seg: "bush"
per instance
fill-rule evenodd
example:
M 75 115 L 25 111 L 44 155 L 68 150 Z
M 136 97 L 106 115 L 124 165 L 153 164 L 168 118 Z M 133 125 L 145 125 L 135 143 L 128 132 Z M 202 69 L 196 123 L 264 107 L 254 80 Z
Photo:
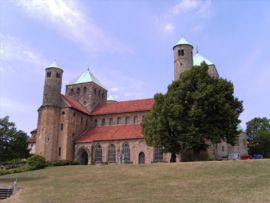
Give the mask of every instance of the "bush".
M 79 162 L 73 161 L 61 160 L 57 160 L 59 161 L 55 161 L 47 162 L 48 166 L 59 166 L 74 165 L 79 165 Z
M 39 155 L 35 155 L 31 156 L 31 157 L 27 159 L 27 162 L 31 169 L 32 170 L 45 168 L 47 166 L 45 158 Z

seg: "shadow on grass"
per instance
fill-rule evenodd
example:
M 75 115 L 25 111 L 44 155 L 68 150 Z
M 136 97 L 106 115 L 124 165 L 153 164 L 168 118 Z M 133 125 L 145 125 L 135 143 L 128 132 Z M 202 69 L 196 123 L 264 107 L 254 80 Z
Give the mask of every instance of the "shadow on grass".
M 46 178 L 46 176 L 31 177 L 30 175 L 17 175 L 11 174 L 13 175 L 0 176 L 0 182 L 12 182 L 18 180 L 16 181 L 24 182 L 28 181 L 41 180 Z

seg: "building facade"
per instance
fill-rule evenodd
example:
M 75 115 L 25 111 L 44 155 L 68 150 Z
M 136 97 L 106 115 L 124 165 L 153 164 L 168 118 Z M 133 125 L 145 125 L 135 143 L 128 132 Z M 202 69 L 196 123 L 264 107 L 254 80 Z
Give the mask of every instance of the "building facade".
M 42 104 L 38 110 L 38 116 L 37 129 L 32 131 L 32 138 L 29 144 L 32 153 L 38 154 L 44 156 L 48 161 L 65 160 L 75 160 L 83 164 L 131 163 L 138 164 L 160 162 L 169 162 L 171 158 L 170 153 L 163 153 L 161 148 L 155 148 L 147 145 L 141 131 L 141 123 L 145 114 L 151 110 L 154 103 L 154 98 L 118 102 L 107 99 L 107 90 L 97 78 L 88 70 L 66 85 L 65 95 L 61 95 L 61 90 L 63 71 L 54 61 L 45 71 L 45 79 Z M 177 80 L 184 71 L 191 69 L 193 65 L 200 65 L 203 61 L 207 63 L 209 68 L 208 71 L 212 77 L 218 77 L 218 73 L 214 64 L 199 54 L 200 53 L 193 54 L 193 46 L 182 38 L 178 42 L 173 48 L 174 56 L 174 79 Z M 232 146 L 223 141 L 221 143 L 214 145 L 210 143 L 207 151 L 201 154 L 207 159 L 220 159 L 224 156 L 230 153 L 238 153 L 242 156 L 247 154 L 246 141 L 245 133 L 241 133 L 238 137 L 237 146 Z M 175 161 L 184 161 L 183 156 L 178 154 Z

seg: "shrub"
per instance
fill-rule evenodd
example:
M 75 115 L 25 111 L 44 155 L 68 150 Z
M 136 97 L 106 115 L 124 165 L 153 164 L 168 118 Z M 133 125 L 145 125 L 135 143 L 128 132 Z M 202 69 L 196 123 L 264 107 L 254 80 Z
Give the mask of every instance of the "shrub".
M 59 160 L 55 161 L 47 162 L 48 164 L 48 166 L 59 166 L 74 165 L 79 165 L 79 162 L 73 161 L 62 160 Z
M 31 156 L 31 157 L 27 159 L 27 162 L 32 170 L 45 168 L 47 166 L 45 158 L 39 155 L 35 155 Z

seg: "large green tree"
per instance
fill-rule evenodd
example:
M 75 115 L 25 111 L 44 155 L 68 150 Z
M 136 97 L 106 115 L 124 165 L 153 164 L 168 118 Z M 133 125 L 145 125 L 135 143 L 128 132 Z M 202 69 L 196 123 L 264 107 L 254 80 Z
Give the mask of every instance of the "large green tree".
M 269 119 L 265 117 L 259 118 L 261 117 L 256 117 L 246 123 L 247 125 L 247 127 L 246 132 L 249 140 L 252 141 L 256 138 L 257 134 L 261 131 L 270 131 L 270 119 Z
M 270 158 L 270 119 L 269 119 L 265 117 L 261 118 L 259 117 L 255 117 L 247 123 L 247 130 L 246 130 L 248 138 L 250 143 L 249 148 L 249 153 L 252 155 L 257 154 L 261 154 L 266 158 Z
M 3 118 L 0 118 L 0 163 L 17 158 L 26 158 L 29 156 L 28 143 L 28 137 L 26 133 L 20 130 L 17 130 L 14 123 L 9 121 L 9 117 L 7 116 Z
M 154 96 L 155 102 L 152 110 L 146 116 L 142 124 L 142 130 L 146 141 L 149 145 L 162 147 L 165 152 L 170 152 L 173 154 L 180 152 L 184 152 L 192 150 L 197 157 L 197 159 L 200 151 L 207 149 L 209 140 L 213 143 L 218 143 L 225 138 L 228 143 L 234 144 L 236 137 L 238 134 L 237 127 L 240 122 L 239 115 L 243 111 L 242 102 L 233 96 L 234 88 L 232 83 L 222 78 L 214 78 L 209 76 L 207 64 L 203 63 L 199 66 L 195 66 L 190 70 L 183 73 L 180 78 L 169 85 L 167 93 L 164 95 L 159 93 Z

